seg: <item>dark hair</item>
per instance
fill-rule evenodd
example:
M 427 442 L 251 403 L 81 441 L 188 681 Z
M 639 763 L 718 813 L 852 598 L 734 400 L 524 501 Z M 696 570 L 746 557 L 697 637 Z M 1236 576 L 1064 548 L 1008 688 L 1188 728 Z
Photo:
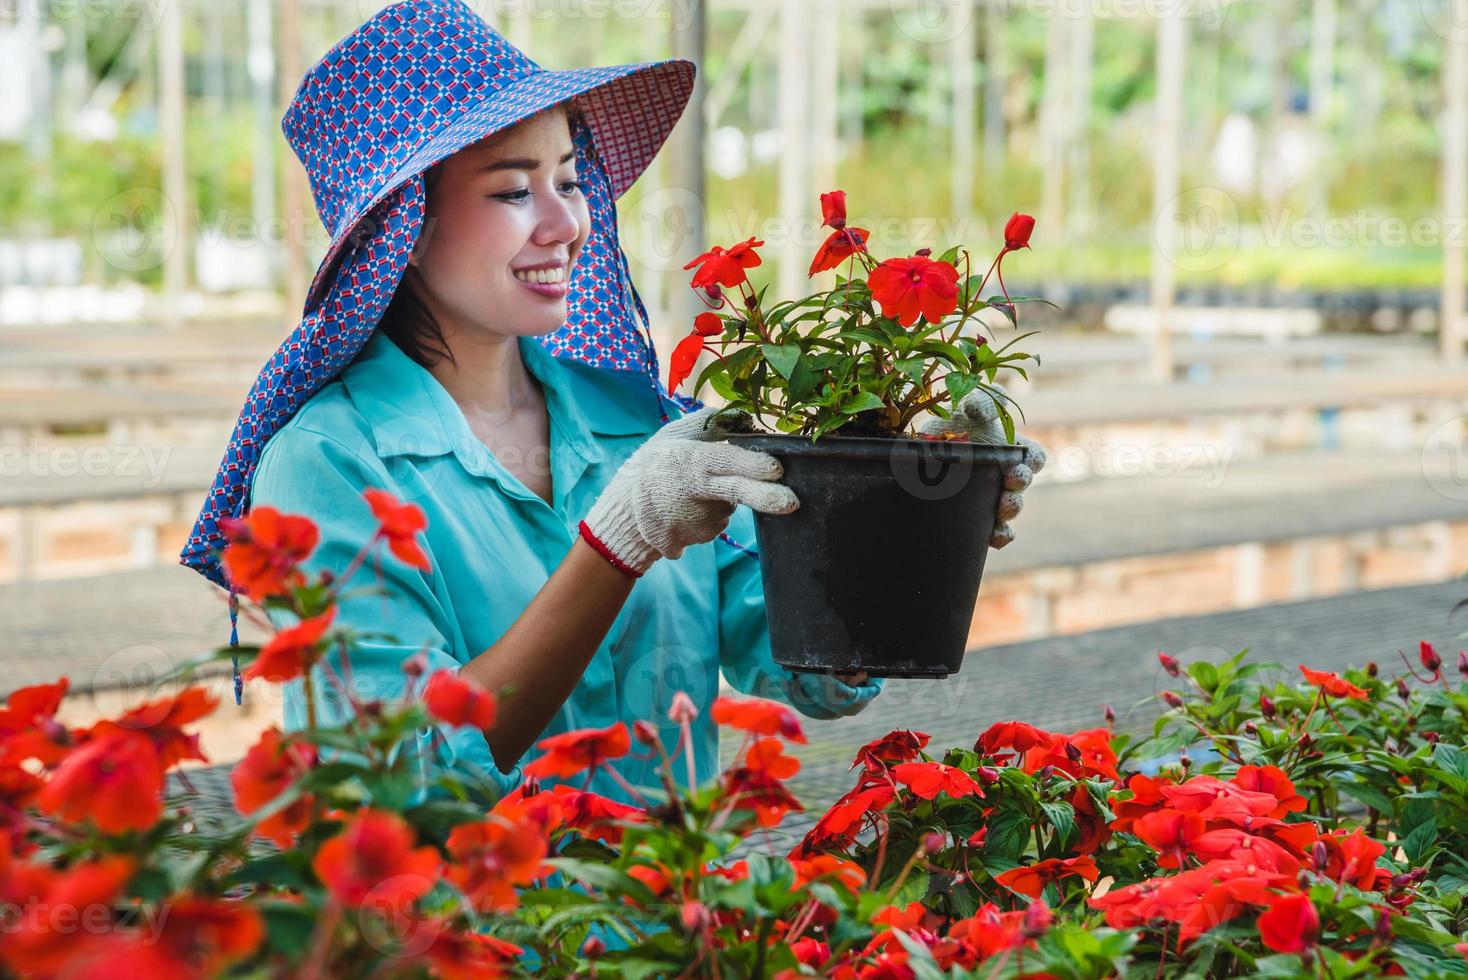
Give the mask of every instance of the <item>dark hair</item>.
M 454 360 L 440 325 L 423 300 L 417 288 L 421 276 L 416 266 L 409 264 L 378 326 L 402 351 L 423 367 L 430 367 L 446 359 L 452 364 Z M 424 172 L 425 198 L 425 226 L 422 234 L 426 234 L 431 220 L 433 191 L 440 175 L 440 165 L 436 164 Z M 565 112 L 573 141 L 585 121 L 584 115 L 576 101 L 572 100 L 549 107 Z
M 452 364 L 454 359 L 446 341 L 441 326 L 428 308 L 415 285 L 419 280 L 420 274 L 416 266 L 409 264 L 387 308 L 379 321 L 378 327 L 408 356 L 424 367 L 431 367 L 446 358 Z M 425 199 L 431 194 L 439 176 L 439 166 L 435 165 L 424 172 Z

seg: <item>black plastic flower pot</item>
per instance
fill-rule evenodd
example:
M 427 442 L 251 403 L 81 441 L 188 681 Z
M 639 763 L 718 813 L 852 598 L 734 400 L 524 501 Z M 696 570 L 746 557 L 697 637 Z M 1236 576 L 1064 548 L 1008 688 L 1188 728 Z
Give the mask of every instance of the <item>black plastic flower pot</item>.
M 793 489 L 802 505 L 791 515 L 754 515 L 774 659 L 789 670 L 824 673 L 862 671 L 877 677 L 944 678 L 960 669 L 1002 490 L 1002 468 L 1025 460 L 1026 448 L 907 438 L 825 437 L 813 443 L 808 437 L 770 434 L 730 435 L 731 443 L 777 456 L 785 471 L 781 481 Z

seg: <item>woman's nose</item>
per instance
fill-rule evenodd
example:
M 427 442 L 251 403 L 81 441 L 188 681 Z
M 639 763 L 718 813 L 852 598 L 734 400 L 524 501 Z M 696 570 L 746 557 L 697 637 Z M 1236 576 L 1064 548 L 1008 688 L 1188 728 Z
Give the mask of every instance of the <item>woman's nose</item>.
M 575 200 L 570 200 L 557 193 L 547 203 L 540 214 L 535 233 L 537 244 L 565 243 L 574 241 L 580 234 L 580 224 Z

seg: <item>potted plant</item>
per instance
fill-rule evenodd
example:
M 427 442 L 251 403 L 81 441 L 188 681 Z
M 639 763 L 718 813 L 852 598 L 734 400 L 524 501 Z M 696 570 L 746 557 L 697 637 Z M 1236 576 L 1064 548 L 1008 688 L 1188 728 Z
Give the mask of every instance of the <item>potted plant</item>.
M 695 395 L 707 385 L 724 398 L 726 410 L 746 413 L 765 430 L 734 434 L 733 442 L 777 456 L 802 505 L 792 516 L 755 515 L 774 659 L 788 669 L 817 672 L 864 671 L 875 677 L 945 677 L 960 667 L 1002 488 L 1003 467 L 1024 461 L 1027 449 L 1017 445 L 1008 396 L 994 381 L 1001 366 L 1025 376 L 1026 353 L 1010 350 L 1026 333 L 997 348 L 985 334 L 979 311 L 995 309 L 1017 327 L 1017 304 L 1002 283 L 1002 261 L 1009 252 L 1028 247 L 1034 219 L 1017 213 L 1007 224 L 1004 246 L 983 276 L 972 273 L 969 252 L 956 245 L 935 259 L 926 247 L 911 256 L 879 260 L 867 250 L 868 231 L 847 225 L 844 191 L 821 194 L 823 225 L 832 229 L 811 263 L 809 275 L 837 269 L 834 288 L 771 304 L 749 282 L 745 271 L 761 264 L 755 237 L 727 249 L 716 246 L 684 267 L 696 270 L 691 285 L 709 305 L 670 356 L 670 391 L 685 383 L 705 350 L 716 356 L 696 378 Z M 912 428 L 926 412 L 945 419 L 966 399 L 992 399 L 1009 445 L 979 445 L 961 437 L 924 435 Z M 999 282 L 999 294 L 984 297 L 991 276 Z

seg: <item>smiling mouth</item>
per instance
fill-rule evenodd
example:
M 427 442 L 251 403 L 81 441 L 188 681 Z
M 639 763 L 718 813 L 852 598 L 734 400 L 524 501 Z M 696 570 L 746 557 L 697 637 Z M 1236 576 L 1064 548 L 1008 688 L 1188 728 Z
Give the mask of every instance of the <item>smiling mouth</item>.
M 513 272 L 514 277 L 522 281 L 534 284 L 557 284 L 565 281 L 566 271 L 564 267 L 554 267 L 546 269 Z

